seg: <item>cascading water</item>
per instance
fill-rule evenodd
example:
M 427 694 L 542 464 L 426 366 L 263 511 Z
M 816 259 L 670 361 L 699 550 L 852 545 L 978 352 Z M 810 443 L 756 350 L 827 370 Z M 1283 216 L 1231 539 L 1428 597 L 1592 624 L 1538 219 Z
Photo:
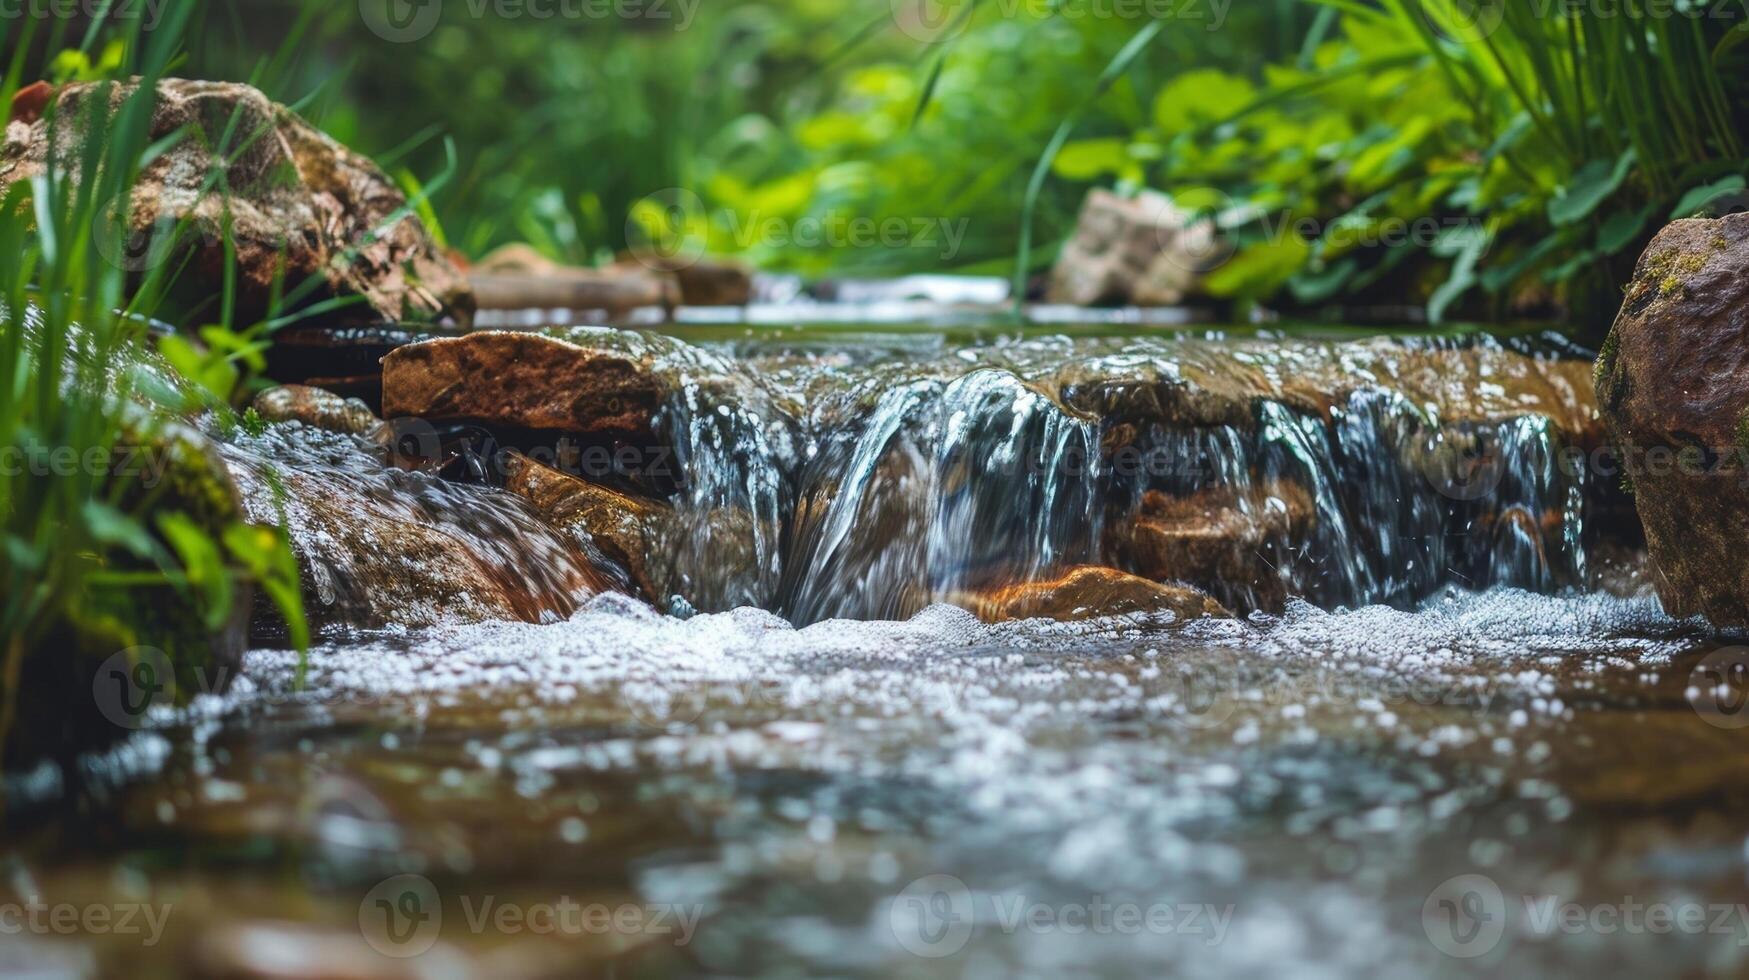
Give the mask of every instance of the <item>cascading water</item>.
M 287 529 L 306 581 L 306 611 L 314 622 L 370 627 L 419 625 L 490 618 L 550 621 L 566 617 L 603 585 L 598 558 L 547 526 L 520 498 L 384 465 L 380 450 L 362 438 L 300 426 L 272 426 L 259 436 L 236 433 L 219 447 L 251 520 Z
M 647 366 L 670 393 L 653 421 L 662 468 L 621 482 L 662 509 L 648 562 L 662 569 L 658 609 L 683 616 L 749 605 L 774 611 L 800 625 L 828 619 L 905 619 L 937 601 L 968 605 L 1006 586 L 1057 579 L 1075 566 L 1104 565 L 1155 580 L 1198 586 L 1235 611 L 1275 610 L 1294 595 L 1324 606 L 1413 605 L 1448 584 L 1477 589 L 1499 584 L 1544 592 L 1580 583 L 1585 576 L 1583 475 L 1556 464 L 1585 417 L 1570 361 L 1536 361 L 1483 340 L 1465 346 L 1431 342 L 1232 341 L 1214 337 L 1047 338 L 954 345 L 870 339 L 862 349 L 838 339 L 829 353 L 777 339 L 701 347 L 667 337 L 584 327 L 564 334 L 570 342 L 610 349 Z M 440 481 L 403 486 L 399 475 L 367 488 L 375 505 L 485 543 L 488 580 L 524 579 L 538 596 L 524 618 L 563 610 L 589 576 L 555 558 L 562 550 L 515 501 L 487 492 L 431 503 Z M 292 446 L 290 468 L 336 479 L 332 465 L 314 465 Z M 324 590 L 348 575 L 317 563 L 313 575 Z
M 1098 435 L 1092 423 L 1066 415 L 1046 396 L 1003 370 L 974 370 L 953 380 L 919 379 L 881 394 L 866 422 L 824 437 L 825 449 L 809 462 L 801 482 L 806 522 L 796 525 L 781 611 L 801 623 L 831 618 L 905 619 L 933 601 L 950 600 L 966 590 L 1034 580 L 1064 566 L 1095 561 L 1102 517 L 1097 498 Z

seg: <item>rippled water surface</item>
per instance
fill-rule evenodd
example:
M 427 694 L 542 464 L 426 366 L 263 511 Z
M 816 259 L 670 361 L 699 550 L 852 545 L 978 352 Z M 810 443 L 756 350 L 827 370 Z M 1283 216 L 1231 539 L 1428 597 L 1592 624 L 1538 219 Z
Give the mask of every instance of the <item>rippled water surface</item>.
M 1530 972 L 1731 976 L 1749 972 L 1749 772 L 1740 649 L 1661 612 L 1655 599 L 1589 593 L 1573 488 L 1538 476 L 1548 433 L 1490 417 L 1488 435 L 1516 455 L 1500 488 L 1555 531 L 1556 561 L 1520 541 L 1466 551 L 1450 497 L 1339 466 L 1401 450 L 1386 419 L 1432 409 L 1354 402 L 1328 420 L 1266 406 L 1262 425 L 1209 431 L 1194 448 L 1235 462 L 1233 480 L 1272 464 L 1318 485 L 1316 502 L 1349 538 L 1322 541 L 1297 583 L 1323 595 L 1239 619 L 986 623 L 928 598 L 967 585 L 1001 513 L 1065 514 L 1018 525 L 1032 535 L 1016 555 L 1040 569 L 1085 559 L 1087 501 L 1111 491 L 1059 475 L 1007 510 L 964 459 L 1007 441 L 1064 453 L 1104 437 L 1039 396 L 1041 371 L 1066 359 L 1050 340 L 963 357 L 926 339 L 887 376 L 878 342 L 830 352 L 761 348 L 763 395 L 732 387 L 736 410 L 719 413 L 700 384 L 675 414 L 695 458 L 729 459 L 751 440 L 774 455 L 718 469 L 686 489 L 701 512 L 733 503 L 778 523 L 792 518 L 778 491 L 833 490 L 805 534 L 761 533 L 749 575 L 721 580 L 717 598 L 759 595 L 790 619 L 748 607 L 681 618 L 617 595 L 598 595 L 537 622 L 334 630 L 309 656 L 304 687 L 295 653 L 257 649 L 229 693 L 153 715 L 147 728 L 71 775 L 46 769 L 8 779 L 7 843 L 0 850 L 0 931 L 8 901 L 159 910 L 152 942 L 116 929 L 0 932 L 0 973 L 241 976 L 1379 976 Z M 1254 364 L 1289 406 L 1296 377 L 1381 367 L 1374 355 L 1111 341 L 1098 370 L 1199 371 L 1223 358 Z M 512 536 L 532 517 L 488 491 L 395 474 L 369 480 L 370 498 L 395 520 L 461 522 L 473 505 Z M 860 523 L 881 498 L 895 445 L 921 462 L 912 552 L 883 563 L 888 538 Z M 1413 565 L 1426 557 L 1498 570 L 1493 588 L 1468 592 Z M 558 539 L 533 531 L 544 590 L 569 589 Z M 824 356 L 865 368 L 860 385 L 808 394 Z M 482 581 L 516 577 L 517 553 L 491 548 Z M 317 475 L 342 488 L 354 484 L 334 443 Z M 774 431 L 760 397 L 802 413 L 791 432 Z M 1423 550 L 1396 556 L 1380 543 L 1415 532 Z M 1400 379 L 1419 371 L 1413 352 L 1383 358 Z M 1410 494 L 1395 525 L 1370 506 Z
M 1670 935 L 1564 934 L 1536 918 L 1543 902 L 1732 904 L 1745 898 L 1742 737 L 1703 718 L 1686 688 L 1707 646 L 1648 601 L 1500 593 L 1442 595 L 1414 614 L 1380 607 L 1328 614 L 1300 604 L 1281 618 L 1160 628 L 1121 621 L 983 626 L 958 609 L 934 606 L 906 623 L 824 623 L 802 630 L 750 609 L 677 621 L 604 596 L 561 624 L 472 626 L 363 637 L 313 652 L 308 690 L 293 693 L 294 655 L 252 653 L 247 681 L 157 733 L 138 737 L 98 767 L 133 769 L 126 784 L 36 830 L 28 843 L 45 858 L 12 858 L 8 886 L 69 900 L 122 893 L 172 906 L 163 944 L 128 962 L 165 971 L 205 945 L 264 943 L 225 924 L 293 919 L 312 924 L 371 963 L 369 941 L 400 950 L 370 898 L 383 879 L 406 874 L 443 910 L 436 945 L 412 963 L 468 965 L 496 976 L 575 975 L 571 969 L 738 974 L 1003 975 L 1008 973 L 1406 975 L 1485 968 L 1509 953 L 1549 965 L 1741 973 L 1749 922 L 1672 943 Z M 1504 931 L 1475 959 L 1448 957 L 1437 943 L 1465 940 L 1469 920 L 1448 921 L 1438 886 L 1457 875 L 1483 875 L 1482 926 L 1500 911 Z M 477 925 L 482 908 L 561 909 L 565 900 L 626 911 L 628 931 Z

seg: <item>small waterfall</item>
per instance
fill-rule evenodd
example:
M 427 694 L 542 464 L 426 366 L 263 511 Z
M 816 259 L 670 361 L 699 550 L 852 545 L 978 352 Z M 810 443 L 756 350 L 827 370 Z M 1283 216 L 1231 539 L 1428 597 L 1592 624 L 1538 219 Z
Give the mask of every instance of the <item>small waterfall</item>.
M 1010 585 L 1058 578 L 1075 565 L 1105 565 L 1149 579 L 1199 586 L 1233 610 L 1278 609 L 1296 595 L 1324 607 L 1417 603 L 1448 585 L 1555 591 L 1584 581 L 1585 476 L 1562 467 L 1563 439 L 1587 417 L 1567 362 L 1540 361 L 1484 343 L 1231 341 L 1214 338 L 1055 338 L 964 346 L 845 340 L 829 351 L 777 339 L 705 348 L 657 335 L 579 327 L 565 338 L 625 355 L 658 376 L 669 394 L 653 420 L 655 446 L 641 447 L 644 471 L 605 478 L 649 505 L 648 566 L 658 608 L 682 616 L 749 605 L 778 612 L 799 625 L 830 619 L 905 619 L 935 601 L 965 604 Z M 519 619 L 566 614 L 578 595 L 604 587 L 591 562 L 508 496 L 378 467 L 359 446 L 273 430 L 259 446 L 244 440 L 227 450 L 257 512 L 275 497 L 263 460 L 281 461 L 296 486 L 286 518 L 325 603 L 354 603 L 367 613 L 349 621 L 432 621 L 453 608 L 489 613 L 508 602 Z M 346 515 L 301 513 L 328 500 L 349 502 L 371 522 L 415 538 L 420 567 L 394 580 L 367 547 L 349 548 L 316 528 Z M 414 608 L 411 615 L 374 615 L 387 595 Z
M 1274 401 L 1259 402 L 1252 432 L 1229 426 L 1172 429 L 1156 425 L 1144 430 L 1137 447 L 1143 458 L 1164 462 L 1122 488 L 1123 515 L 1110 520 L 1121 527 L 1144 517 L 1149 491 L 1175 498 L 1202 495 L 1228 502 L 1260 532 L 1258 537 L 1235 536 L 1229 547 L 1251 551 L 1255 562 L 1274 571 L 1259 581 L 1225 573 L 1247 562 L 1241 553 L 1227 563 L 1203 563 L 1180 573 L 1236 609 L 1269 608 L 1291 594 L 1324 606 L 1410 605 L 1448 584 L 1477 589 L 1500 585 L 1546 592 L 1583 581 L 1584 474 L 1564 472 L 1558 464 L 1562 442 L 1546 417 L 1526 416 L 1499 422 L 1444 425 L 1396 391 L 1363 389 L 1330 409 L 1328 419 Z M 1248 511 L 1284 485 L 1304 490 L 1303 519 L 1270 522 Z
M 314 625 L 333 624 L 371 628 L 501 618 L 540 622 L 565 618 L 605 584 L 588 555 L 540 520 L 520 497 L 385 465 L 377 448 L 361 438 L 295 425 L 274 425 L 257 437 L 238 433 L 219 445 L 223 460 L 238 485 L 249 520 L 286 528 L 306 580 L 306 612 Z
M 865 420 L 822 437 L 824 446 L 808 464 L 800 481 L 802 497 L 780 609 L 798 623 L 833 618 L 905 619 L 931 602 L 949 599 L 965 592 L 1045 577 L 1066 566 L 1096 561 L 1102 511 L 1098 496 L 1098 447 L 1096 426 L 1066 414 L 1055 402 L 1005 370 L 982 369 L 947 381 L 931 377 L 884 390 Z M 841 409 L 869 392 L 855 388 Z

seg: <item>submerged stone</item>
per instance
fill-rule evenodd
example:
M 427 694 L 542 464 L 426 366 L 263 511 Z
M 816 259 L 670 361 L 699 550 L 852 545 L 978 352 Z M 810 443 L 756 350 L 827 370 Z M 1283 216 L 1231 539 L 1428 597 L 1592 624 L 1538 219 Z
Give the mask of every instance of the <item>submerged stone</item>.
M 1296 543 L 1308 540 L 1316 508 L 1306 487 L 1278 479 L 1257 487 L 1211 486 L 1178 498 L 1154 489 L 1147 492 L 1132 519 L 1109 526 L 1105 546 L 1117 564 L 1152 580 L 1194 582 L 1241 609 L 1280 608 L 1294 586 L 1285 556 Z
M 242 436 L 224 448 L 226 463 L 242 488 L 249 519 L 286 527 L 299 560 L 306 615 L 313 627 L 379 628 L 499 620 L 543 621 L 568 615 L 582 599 L 613 586 L 519 498 L 385 465 L 358 439 L 307 427 L 273 426 L 259 438 Z
M 989 592 L 960 597 L 960 603 L 974 611 L 986 624 L 1038 618 L 1069 622 L 1117 616 L 1157 617 L 1165 613 L 1180 621 L 1232 615 L 1208 594 L 1184 585 L 1161 583 L 1106 567 L 1082 566 L 1070 570 L 1058 579 L 1013 585 Z
M 661 558 L 658 550 L 663 527 L 672 524 L 672 509 L 658 502 L 634 497 L 546 467 L 518 453 L 508 456 L 506 490 L 527 500 L 550 523 L 559 529 L 578 533 L 606 559 L 624 570 L 630 588 L 652 603 L 664 601 L 671 593 L 666 581 L 658 582 L 652 573 L 652 562 Z

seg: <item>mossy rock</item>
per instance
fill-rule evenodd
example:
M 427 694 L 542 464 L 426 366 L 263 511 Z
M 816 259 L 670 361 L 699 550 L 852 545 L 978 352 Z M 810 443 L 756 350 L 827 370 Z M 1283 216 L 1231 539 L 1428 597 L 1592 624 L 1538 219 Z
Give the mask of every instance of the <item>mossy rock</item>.
M 69 759 L 81 752 L 102 747 L 141 723 L 148 708 L 161 702 L 184 704 L 200 693 L 222 691 L 240 670 L 252 595 L 248 583 L 238 581 L 216 629 L 202 600 L 168 585 L 131 588 L 91 587 L 67 605 L 41 636 L 21 652 L 13 714 L 0 751 L 0 765 L 12 770 L 46 758 Z M 213 445 L 196 431 L 175 422 L 152 423 L 143 411 L 131 406 L 124 410 L 122 447 L 140 446 L 163 462 L 156 478 L 146 477 L 131 483 L 121 502 L 124 510 L 150 515 L 181 513 L 216 537 L 226 527 L 242 520 L 241 500 Z M 129 555 L 105 556 L 115 571 L 142 571 L 149 566 Z M 0 695 L 7 678 L 0 673 Z

